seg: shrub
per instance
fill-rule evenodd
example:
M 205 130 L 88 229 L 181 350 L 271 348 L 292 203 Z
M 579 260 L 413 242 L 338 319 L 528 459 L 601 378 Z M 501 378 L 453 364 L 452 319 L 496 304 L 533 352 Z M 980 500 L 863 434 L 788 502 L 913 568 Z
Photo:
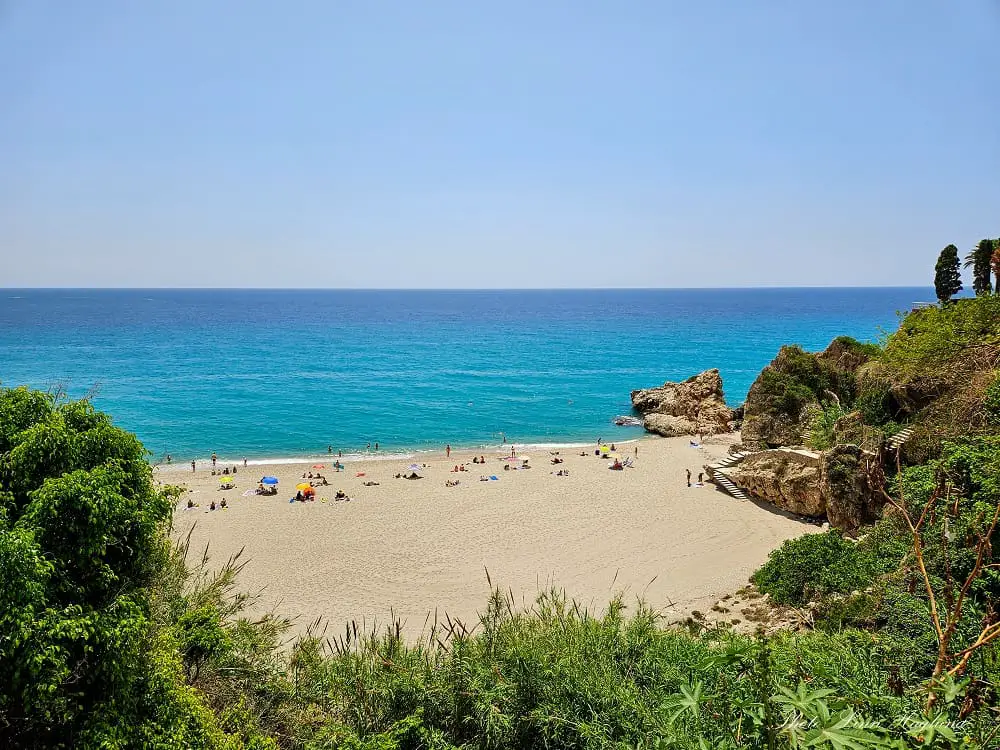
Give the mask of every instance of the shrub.
M 845 415 L 845 411 L 838 403 L 834 402 L 826 405 L 816 413 L 811 421 L 809 431 L 809 446 L 815 450 L 823 451 L 829 449 L 835 443 L 835 427 L 838 420 Z
M 986 390 L 983 403 L 983 408 L 987 424 L 993 427 L 1000 427 L 1000 372 L 995 372 L 993 381 Z
M 839 336 L 834 339 L 832 343 L 868 359 L 875 359 L 880 355 L 882 350 L 880 346 L 874 343 L 860 342 L 856 339 L 850 336 Z
M 834 592 L 846 593 L 867 586 L 875 578 L 869 562 L 860 555 L 854 544 L 847 540 L 838 532 L 832 531 L 820 534 L 810 534 L 787 541 L 778 549 L 771 553 L 768 560 L 752 577 L 753 582 L 779 604 L 800 606 L 811 600 L 813 596 Z
M 797 418 L 803 408 L 816 399 L 813 392 L 790 375 L 770 369 L 765 369 L 757 382 L 758 393 L 765 399 L 769 410 L 781 413 Z

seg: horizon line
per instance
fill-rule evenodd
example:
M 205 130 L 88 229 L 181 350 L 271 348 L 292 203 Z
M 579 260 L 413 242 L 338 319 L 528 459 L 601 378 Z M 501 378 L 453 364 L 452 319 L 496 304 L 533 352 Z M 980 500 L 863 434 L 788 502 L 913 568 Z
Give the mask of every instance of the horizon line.
M 212 291 L 216 292 L 245 291 L 271 292 L 278 291 L 300 291 L 307 292 L 326 291 L 349 292 L 561 292 L 588 291 L 731 291 L 776 290 L 892 289 L 896 290 L 911 289 L 934 289 L 932 285 L 760 285 L 756 286 L 701 286 L 679 287 L 308 287 L 274 286 L 265 287 L 243 286 L 214 287 L 210 286 L 147 287 L 143 286 L 0 286 L 0 291 L 8 292 L 13 291 Z

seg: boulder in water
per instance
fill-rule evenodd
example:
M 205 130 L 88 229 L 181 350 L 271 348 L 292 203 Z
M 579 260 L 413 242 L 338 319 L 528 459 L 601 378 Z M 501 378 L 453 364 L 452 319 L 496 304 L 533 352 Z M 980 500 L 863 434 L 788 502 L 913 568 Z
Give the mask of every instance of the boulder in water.
M 632 416 L 622 415 L 618 415 L 612 420 L 615 425 L 620 426 L 642 426 L 644 422 L 640 418 Z

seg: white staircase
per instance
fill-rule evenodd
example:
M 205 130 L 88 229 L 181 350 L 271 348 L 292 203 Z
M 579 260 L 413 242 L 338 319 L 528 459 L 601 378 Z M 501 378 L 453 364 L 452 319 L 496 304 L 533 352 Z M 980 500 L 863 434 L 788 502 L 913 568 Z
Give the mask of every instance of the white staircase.
M 736 499 L 745 500 L 749 499 L 745 491 L 740 488 L 725 474 L 725 470 L 735 466 L 756 451 L 740 451 L 731 454 L 705 467 L 709 477 L 717 486 Z
M 892 436 L 886 443 L 886 448 L 892 451 L 896 451 L 907 441 L 914 431 L 914 426 L 909 426 Z
M 727 476 L 721 472 L 717 472 L 712 476 L 712 480 L 727 493 L 733 497 L 740 500 L 748 500 L 749 498 L 745 492 L 740 488 Z

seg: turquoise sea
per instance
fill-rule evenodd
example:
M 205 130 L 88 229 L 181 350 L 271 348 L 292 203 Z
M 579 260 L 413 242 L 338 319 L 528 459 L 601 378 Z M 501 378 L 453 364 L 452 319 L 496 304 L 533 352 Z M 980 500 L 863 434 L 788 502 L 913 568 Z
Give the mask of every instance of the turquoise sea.
M 325 454 L 328 445 L 350 455 L 378 442 L 383 452 L 403 452 L 455 446 L 492 446 L 506 438 L 518 444 L 566 443 L 635 437 L 639 430 L 612 426 L 612 417 L 630 412 L 629 391 L 719 367 L 730 404 L 741 403 L 754 377 L 785 342 L 819 350 L 840 333 L 871 341 L 897 324 L 896 312 L 933 297 L 933 290 L 918 288 L 798 289 L 490 291 L 0 290 L 0 383 L 64 389 L 73 397 L 93 393 L 96 406 L 112 413 L 120 425 L 139 434 L 156 461 L 169 452 L 177 462 L 203 458 L 215 450 L 223 460 L 305 457 Z

